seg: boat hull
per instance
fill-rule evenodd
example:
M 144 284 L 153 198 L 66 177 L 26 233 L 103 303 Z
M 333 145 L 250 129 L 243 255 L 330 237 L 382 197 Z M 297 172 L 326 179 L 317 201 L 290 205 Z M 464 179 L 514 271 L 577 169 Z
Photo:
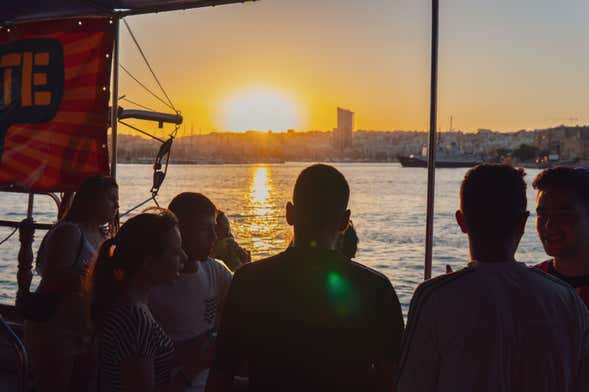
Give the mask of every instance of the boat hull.
M 457 168 L 474 167 L 482 162 L 476 161 L 466 160 L 462 161 L 458 160 L 438 160 L 434 163 L 436 168 Z M 399 161 L 403 167 L 419 167 L 426 168 L 428 163 L 426 159 L 418 158 L 416 157 L 398 156 Z

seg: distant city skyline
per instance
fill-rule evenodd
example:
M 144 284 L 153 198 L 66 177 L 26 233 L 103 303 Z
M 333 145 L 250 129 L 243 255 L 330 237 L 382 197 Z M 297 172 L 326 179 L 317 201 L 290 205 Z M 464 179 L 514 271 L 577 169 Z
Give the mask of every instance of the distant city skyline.
M 430 0 L 372 0 L 365 2 L 346 0 L 261 0 L 257 2 L 128 18 L 129 22 L 175 105 L 182 111 L 187 128 L 206 133 L 213 131 L 242 131 L 249 129 L 281 131 L 291 128 L 299 130 L 330 130 L 336 127 L 335 107 L 342 106 L 356 112 L 354 129 L 377 130 L 425 130 L 428 126 Z M 470 0 L 445 0 L 440 9 L 440 45 L 439 128 L 446 130 L 453 115 L 453 128 L 469 132 L 481 127 L 502 131 L 545 128 L 561 124 L 574 125 L 586 123 L 589 119 L 586 106 L 589 77 L 581 66 L 589 61 L 588 41 L 589 27 L 583 16 L 589 14 L 589 2 L 572 0 L 562 4 L 542 0 L 498 1 Z M 127 33 L 122 29 L 121 63 L 152 88 L 151 80 Z M 121 92 L 133 100 L 161 110 L 132 80 L 121 73 Z

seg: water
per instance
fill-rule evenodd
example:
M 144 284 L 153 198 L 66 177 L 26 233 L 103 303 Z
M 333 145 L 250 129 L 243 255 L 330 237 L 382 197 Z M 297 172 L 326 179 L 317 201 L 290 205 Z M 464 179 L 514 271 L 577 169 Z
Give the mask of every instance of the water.
M 356 260 L 382 272 L 391 280 L 399 296 L 405 315 L 413 291 L 423 278 L 426 193 L 427 171 L 420 168 L 403 168 L 393 163 L 343 163 L 334 165 L 343 172 L 350 184 L 352 218 L 360 239 L 359 249 Z M 273 254 L 285 248 L 292 237 L 292 231 L 285 220 L 285 205 L 290 200 L 296 176 L 308 164 L 300 163 L 262 165 L 183 165 L 171 166 L 158 200 L 165 207 L 173 196 L 182 191 L 197 191 L 208 195 L 218 207 L 226 212 L 231 220 L 233 232 L 240 244 L 251 251 L 254 260 Z M 465 265 L 468 255 L 467 240 L 455 222 L 454 213 L 458 206 L 459 185 L 466 169 L 438 169 L 436 176 L 436 203 L 433 276 L 444 273 L 446 263 L 458 269 Z M 152 179 L 152 170 L 150 165 L 120 165 L 118 171 L 122 212 L 148 198 Z M 13 303 L 16 290 L 16 273 L 18 242 L 16 235 L 0 247 L 0 302 Z M 530 185 L 528 189 L 528 200 L 531 216 L 517 256 L 520 261 L 535 263 L 546 258 L 535 231 L 535 193 Z M 26 215 L 26 196 L 3 193 L 1 197 L 0 219 L 21 220 Z M 56 205 L 48 196 L 38 196 L 35 200 L 35 216 L 37 221 L 50 222 L 56 215 Z M 538 170 L 529 170 L 526 179 L 530 184 Z M 0 227 L 0 239 L 12 231 Z M 43 232 L 38 232 L 35 244 L 39 244 Z

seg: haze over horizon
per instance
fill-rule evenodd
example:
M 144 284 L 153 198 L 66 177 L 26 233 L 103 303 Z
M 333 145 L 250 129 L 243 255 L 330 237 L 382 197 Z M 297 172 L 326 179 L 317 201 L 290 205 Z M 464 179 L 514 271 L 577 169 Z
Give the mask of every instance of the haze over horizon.
M 355 129 L 378 130 L 424 130 L 428 128 L 429 98 L 430 0 L 372 0 L 365 2 L 346 0 L 260 0 L 256 2 L 134 17 L 127 19 L 155 70 L 175 105 L 183 113 L 187 131 L 194 127 L 195 132 L 262 130 L 330 130 L 336 126 L 335 107 L 344 107 L 356 112 Z M 588 43 L 589 27 L 583 19 L 589 12 L 589 2 L 571 0 L 562 5 L 544 0 L 497 1 L 469 0 L 444 0 L 440 9 L 439 129 L 448 130 L 451 115 L 454 129 L 469 131 L 482 128 L 504 131 L 545 128 L 561 124 L 574 125 L 588 123 L 589 117 L 585 104 L 589 79 L 581 67 L 589 61 Z M 121 63 L 151 88 L 158 91 L 123 25 L 121 25 Z M 166 110 L 121 71 L 120 94 L 157 110 Z M 122 101 L 124 108 L 132 105 Z

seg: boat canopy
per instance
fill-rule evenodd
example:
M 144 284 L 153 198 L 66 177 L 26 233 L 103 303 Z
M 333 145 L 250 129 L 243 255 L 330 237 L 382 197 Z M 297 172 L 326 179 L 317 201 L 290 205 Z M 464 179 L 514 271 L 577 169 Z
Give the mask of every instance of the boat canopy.
M 254 0 L 50 0 L 3 0 L 0 9 L 0 23 L 12 23 L 16 22 L 74 17 L 101 16 L 117 15 L 122 16 L 152 13 L 212 6 L 235 3 L 241 3 Z

